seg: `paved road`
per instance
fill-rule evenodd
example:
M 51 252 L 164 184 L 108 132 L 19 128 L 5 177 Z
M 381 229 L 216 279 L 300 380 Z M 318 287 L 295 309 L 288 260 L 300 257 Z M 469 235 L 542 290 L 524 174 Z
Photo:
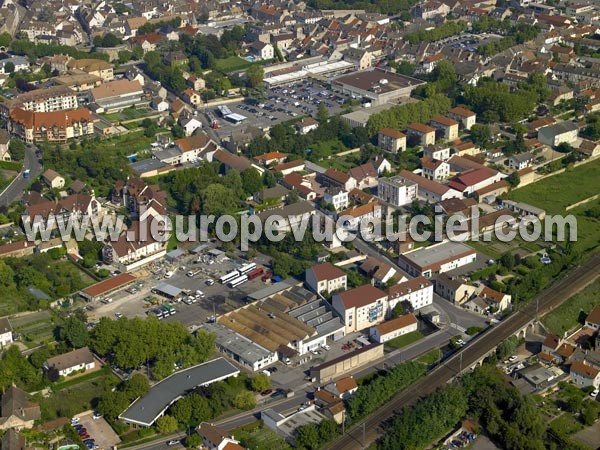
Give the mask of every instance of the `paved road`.
M 409 405 L 447 383 L 463 370 L 490 352 L 501 342 L 519 330 L 536 317 L 536 313 L 541 315 L 553 309 L 598 278 L 600 274 L 600 254 L 596 254 L 585 263 L 579 266 L 566 276 L 538 294 L 536 299 L 478 338 L 458 352 L 424 378 L 392 399 L 386 406 L 367 418 L 351 431 L 326 447 L 327 449 L 346 450 L 356 450 L 366 448 L 383 434 L 383 425 L 405 406 Z M 365 439 L 362 438 L 363 422 L 365 430 Z
M 42 166 L 37 158 L 36 153 L 37 148 L 34 146 L 28 146 L 25 151 L 25 158 L 23 170 L 12 183 L 0 196 L 0 205 L 8 206 L 13 202 L 21 199 L 22 195 L 33 179 L 40 175 L 42 170 Z M 27 179 L 23 178 L 23 171 L 28 169 L 30 170 L 30 177 Z

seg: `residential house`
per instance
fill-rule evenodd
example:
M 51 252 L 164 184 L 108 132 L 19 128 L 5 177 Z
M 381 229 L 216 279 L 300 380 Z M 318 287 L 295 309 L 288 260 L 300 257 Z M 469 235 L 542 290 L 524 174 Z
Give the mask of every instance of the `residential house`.
M 374 155 L 370 160 L 376 170 L 378 175 L 381 176 L 392 171 L 392 166 L 390 162 L 384 157 L 380 155 Z
M 202 438 L 202 448 L 208 450 L 244 450 L 244 447 L 242 447 L 232 434 L 221 428 L 206 422 L 201 422 L 196 429 L 196 433 Z
M 344 401 L 325 390 L 318 387 L 314 394 L 315 403 L 323 414 L 340 425 L 344 422 L 346 415 L 346 410 L 344 405 Z
M 67 68 L 71 70 L 80 71 L 84 73 L 98 77 L 104 82 L 108 82 L 114 80 L 113 65 L 110 63 L 103 60 L 87 58 L 88 59 L 71 59 L 67 64 Z
M 393 129 L 389 128 L 383 128 L 378 133 L 378 146 L 384 150 L 389 152 L 396 153 L 401 152 L 406 150 L 406 140 L 407 136 L 405 134 Z
M 95 368 L 97 363 L 94 356 L 87 346 L 48 359 L 44 363 L 44 370 L 48 371 L 52 370 L 56 370 L 60 376 L 65 377 L 75 372 L 91 370 Z
M 418 328 L 418 323 L 416 317 L 411 313 L 409 313 L 387 321 L 370 328 L 369 332 L 369 336 L 371 340 L 377 343 L 384 343 L 403 335 L 416 331 Z
M 203 104 L 202 98 L 200 93 L 191 89 L 188 88 L 183 92 L 182 97 L 185 101 L 196 107 L 197 107 Z
M 344 60 L 352 62 L 357 70 L 364 70 L 369 69 L 372 65 L 373 60 L 372 55 L 367 49 L 355 47 L 348 47 L 344 52 Z
M 577 150 L 578 152 L 586 157 L 595 157 L 600 155 L 600 142 L 596 141 L 591 141 L 586 139 L 582 139 L 580 144 Z M 0 155 L 2 154 L 0 150 Z
M 401 180 L 410 181 L 417 184 L 418 188 L 418 197 L 430 202 L 431 203 L 436 203 L 442 200 L 455 197 L 462 198 L 462 193 L 450 188 L 435 181 L 429 180 L 422 176 L 413 173 L 407 170 L 402 170 L 398 176 Z
M 570 121 L 557 122 L 558 123 L 543 127 L 538 130 L 538 140 L 542 143 L 551 146 L 557 146 L 562 143 L 572 144 L 578 139 L 578 129 L 577 125 Z
M 376 219 L 381 219 L 382 215 L 382 208 L 378 202 L 372 202 L 364 205 L 357 206 L 344 210 L 339 213 L 338 217 L 345 217 L 344 228 L 351 230 L 357 230 L 364 224 L 366 224 L 370 221 Z
M 323 195 L 323 199 L 326 204 L 331 204 L 335 210 L 338 211 L 347 208 L 349 204 L 349 197 L 348 192 L 340 188 L 336 187 L 332 187 L 325 190 Z
M 439 132 L 439 136 L 447 141 L 452 141 L 458 139 L 459 127 L 459 122 L 451 118 L 439 115 L 435 117 L 431 120 L 431 126 L 435 128 Z
M 10 140 L 11 138 L 9 133 L 5 129 L 0 129 L 0 160 L 5 161 L 10 161 L 12 158 L 9 150 Z
M 9 346 L 9 345 L 13 343 L 13 332 L 12 327 L 8 318 L 9 317 L 0 318 L 0 348 L 5 348 Z
M 548 354 L 552 355 L 556 353 L 563 343 L 562 339 L 558 336 L 551 333 L 547 335 L 542 343 L 541 351 Z
M 598 330 L 600 330 L 600 305 L 596 305 L 592 310 L 587 316 L 585 320 L 585 325 L 591 328 Z
M 294 125 L 298 133 L 303 134 L 303 135 L 308 133 L 318 128 L 319 124 L 314 118 L 310 117 L 305 117 L 299 122 Z
M 513 170 L 519 171 L 531 166 L 533 164 L 535 157 L 531 152 L 525 152 L 521 153 L 512 155 L 509 159 L 509 167 Z
M 359 166 L 351 168 L 348 173 L 352 178 L 356 180 L 358 189 L 364 189 L 371 188 L 377 186 L 377 181 L 379 174 L 371 162 L 368 162 Z
M 391 243 L 391 249 L 398 254 L 404 253 L 410 251 L 414 249 L 414 241 L 410 235 L 410 233 L 403 232 L 398 234 Z
M 169 103 L 164 99 L 159 97 L 155 97 L 151 100 L 150 105 L 151 107 L 158 112 L 168 111 L 169 107 Z
M 421 158 L 422 175 L 426 178 L 432 180 L 442 180 L 448 177 L 450 173 L 450 167 L 448 163 L 444 161 L 430 158 L 429 157 Z
M 347 289 L 347 276 L 345 272 L 338 267 L 328 262 L 325 262 L 306 269 L 305 277 L 307 286 L 312 290 L 317 293 L 325 292 L 329 294 L 336 291 Z
M 434 160 L 447 161 L 450 157 L 450 147 L 446 145 L 437 144 L 439 145 L 426 146 L 423 150 L 423 158 L 429 158 Z
M 339 379 L 324 386 L 323 389 L 339 399 L 347 400 L 348 398 L 358 390 L 358 385 L 355 380 L 352 376 L 348 376 Z
M 478 291 L 477 297 L 481 298 L 489 307 L 492 312 L 501 312 L 505 310 L 510 306 L 511 302 L 511 295 L 501 292 L 497 291 L 486 286 L 483 286 L 481 290 Z
M 357 187 L 357 180 L 350 175 L 338 170 L 333 168 L 328 168 L 321 176 L 322 184 L 327 187 L 339 187 L 349 191 Z
M 31 395 L 13 385 L 7 388 L 3 394 L 0 403 L 1 410 L 0 425 L 0 430 L 6 430 L 13 429 L 20 430 L 25 428 L 29 429 L 33 428 L 35 421 L 41 419 L 41 411 L 39 405 L 32 401 Z
M 579 361 L 576 361 L 571 364 L 570 369 L 570 374 L 572 382 L 576 385 L 582 387 L 580 388 L 592 387 L 597 390 L 600 386 L 600 369 L 591 366 Z
M 288 189 L 281 185 L 278 184 L 273 187 L 258 191 L 254 193 L 253 198 L 255 202 L 264 204 L 266 202 L 272 205 L 274 201 L 276 205 L 284 201 L 290 192 Z
M 459 121 L 463 129 L 470 130 L 472 126 L 476 123 L 476 113 L 465 108 L 461 107 L 455 107 L 448 112 L 447 116 L 455 120 Z
M 414 278 L 389 287 L 387 290 L 390 313 L 398 304 L 406 302 L 409 303 L 412 309 L 416 310 L 432 304 L 433 300 L 433 283 L 427 279 L 421 276 L 419 276 Z
M 434 145 L 435 143 L 435 135 L 436 129 L 429 126 L 419 123 L 411 123 L 408 127 L 406 132 L 410 139 L 415 144 L 423 146 Z
M 253 42 L 250 48 L 252 55 L 261 60 L 272 60 L 274 57 L 274 47 L 269 43 L 262 42 L 257 40 Z
M 333 295 L 332 303 L 333 307 L 343 320 L 346 327 L 346 334 L 365 329 L 377 324 L 383 322 L 388 307 L 386 293 L 370 285 L 365 285 Z
M 197 92 L 204 90 L 206 87 L 206 83 L 204 79 L 198 76 L 192 74 L 188 77 L 186 81 L 187 85 L 191 87 L 194 91 L 199 91 Z
M 266 167 L 279 164 L 284 163 L 288 156 L 288 154 L 275 151 L 276 152 L 271 152 L 260 155 L 253 157 L 254 161 Z
M 437 276 L 434 281 L 435 285 L 435 293 L 441 297 L 457 305 L 461 305 L 468 301 L 473 295 L 477 291 L 477 287 L 469 284 L 464 280 L 457 277 L 452 277 L 442 273 Z
M 397 207 L 403 206 L 411 204 L 417 198 L 418 190 L 418 185 L 414 182 L 403 178 L 399 176 L 384 178 L 378 179 L 377 196 L 383 201 Z
M 52 189 L 62 189 L 65 185 L 65 179 L 59 174 L 55 171 L 51 169 L 47 169 L 42 175 L 42 179 L 47 186 Z
M 359 271 L 371 279 L 371 283 L 376 286 L 385 286 L 391 279 L 395 277 L 397 272 L 392 266 L 372 257 L 368 257 L 360 263 Z

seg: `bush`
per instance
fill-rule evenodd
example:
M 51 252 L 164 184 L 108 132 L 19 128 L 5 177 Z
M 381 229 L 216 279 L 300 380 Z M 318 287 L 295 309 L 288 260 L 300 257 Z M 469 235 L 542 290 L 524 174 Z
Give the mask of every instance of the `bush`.
M 483 331 L 483 328 L 476 326 L 472 326 L 468 328 L 467 327 L 466 333 L 471 336 L 475 335 Z

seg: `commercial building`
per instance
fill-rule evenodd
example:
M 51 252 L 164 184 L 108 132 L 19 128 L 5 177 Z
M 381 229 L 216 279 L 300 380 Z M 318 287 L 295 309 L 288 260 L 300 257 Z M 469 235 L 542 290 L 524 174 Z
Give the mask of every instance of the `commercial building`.
M 437 273 L 443 273 L 464 266 L 477 260 L 477 252 L 469 246 L 458 242 L 446 241 L 427 247 L 423 247 L 403 254 L 399 256 L 398 261 L 399 266 L 413 276 L 421 276 L 428 278 Z
M 28 143 L 49 141 L 47 142 L 63 143 L 70 139 L 92 135 L 94 132 L 94 127 L 90 111 L 84 108 L 75 109 L 66 111 L 38 112 L 17 108 L 11 110 L 8 118 L 7 125 L 9 131 L 14 134 L 20 137 Z
M 261 411 L 261 420 L 263 421 L 264 425 L 287 439 L 293 439 L 296 430 L 302 426 L 311 425 L 317 425 L 326 418 L 316 410 L 315 404 L 310 406 L 297 410 L 291 414 L 286 416 L 270 408 L 265 410 Z
M 258 371 L 271 364 L 275 363 L 279 359 L 276 351 L 271 351 L 257 344 L 246 337 L 218 323 L 203 324 L 201 328 L 216 336 L 215 343 L 218 350 L 238 363 L 252 371 Z
M 374 69 L 355 72 L 336 78 L 332 83 L 332 88 L 344 94 L 370 102 L 374 106 L 396 101 L 402 98 L 408 98 L 414 89 L 421 85 L 426 84 L 423 81 L 386 70 L 376 68 Z
M 137 279 L 132 274 L 123 273 L 94 284 L 80 291 L 79 294 L 85 299 L 89 301 L 97 300 L 101 297 L 111 293 L 117 290 L 125 287 Z
M 328 262 L 319 264 L 307 269 L 305 275 L 307 286 L 312 290 L 317 293 L 325 292 L 330 295 L 333 291 L 344 290 L 347 288 L 347 276 L 345 272 L 339 268 Z
M 369 335 L 372 341 L 381 344 L 408 333 L 416 331 L 418 327 L 418 323 L 416 317 L 412 314 L 409 313 L 398 317 L 375 326 L 369 330 Z
M 122 79 L 109 82 L 93 89 L 90 92 L 91 101 L 95 102 L 99 107 L 98 112 L 115 112 L 133 106 L 137 106 L 142 104 L 143 89 L 138 80 L 131 81 L 127 79 Z
M 502 180 L 506 176 L 500 172 L 486 167 L 482 167 L 480 168 L 467 170 L 453 177 L 448 183 L 448 187 L 459 192 L 464 195 L 469 196 L 479 190 Z
M 223 380 L 233 376 L 237 376 L 240 372 L 237 368 L 223 358 L 218 358 L 207 362 L 178 372 L 170 376 L 151 387 L 147 394 L 135 400 L 118 418 L 135 427 L 151 427 L 157 419 L 164 414 L 168 407 L 181 398 L 189 391 L 196 388 L 209 385 L 215 382 Z
M 333 307 L 341 317 L 346 327 L 346 334 L 365 329 L 383 321 L 388 308 L 388 298 L 387 293 L 370 285 L 365 285 L 343 292 L 333 295 L 332 302 Z
M 394 177 L 386 178 L 380 178 L 378 182 L 377 195 L 383 201 L 397 207 L 404 206 L 412 203 L 417 198 L 418 190 L 418 185 L 414 182 L 398 176 Z
M 345 327 L 340 318 L 336 315 L 327 301 L 318 299 L 289 311 L 289 315 L 309 326 L 317 332 L 303 342 L 299 353 L 304 354 L 310 351 L 318 349 L 326 345 L 328 341 L 337 341 L 341 339 L 345 336 Z
M 311 367 L 310 371 L 310 375 L 318 383 L 326 383 L 349 374 L 366 365 L 383 357 L 384 355 L 384 346 L 381 344 L 371 344 L 350 352 L 346 354 L 317 366 Z
M 401 152 L 406 150 L 406 135 L 399 131 L 389 128 L 383 128 L 378 133 L 378 146 L 384 150 L 389 152 L 396 153 Z

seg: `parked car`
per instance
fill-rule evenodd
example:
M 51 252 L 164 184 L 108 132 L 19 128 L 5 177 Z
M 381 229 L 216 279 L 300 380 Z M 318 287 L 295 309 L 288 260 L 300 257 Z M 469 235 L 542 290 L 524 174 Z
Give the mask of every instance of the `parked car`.
M 96 412 L 96 413 L 93 414 L 92 418 L 95 420 L 102 418 L 102 415 L 101 414 Z
M 168 446 L 174 446 L 179 444 L 181 442 L 177 440 L 169 440 L 167 443 Z
M 271 389 L 267 389 L 267 390 L 261 392 L 261 396 L 267 396 L 271 394 L 272 394 L 273 391 Z
M 600 390 L 597 389 L 593 391 L 590 394 L 590 395 L 592 398 L 596 398 L 600 392 Z

